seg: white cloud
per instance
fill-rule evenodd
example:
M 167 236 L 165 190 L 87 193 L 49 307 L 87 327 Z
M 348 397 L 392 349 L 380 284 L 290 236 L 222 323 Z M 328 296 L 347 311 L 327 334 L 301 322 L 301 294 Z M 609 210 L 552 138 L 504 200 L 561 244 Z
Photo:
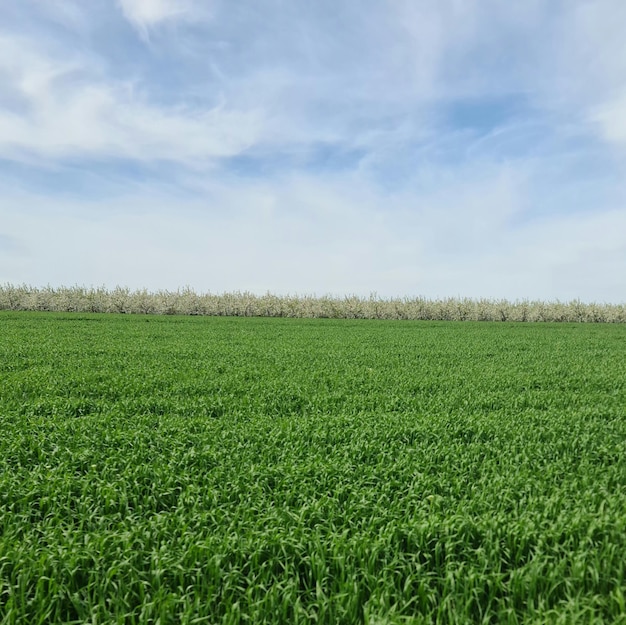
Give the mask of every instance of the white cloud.
M 626 144 L 626 90 L 621 95 L 612 100 L 606 102 L 592 110 L 590 116 L 591 120 L 599 124 L 602 136 L 609 142 L 622 143 Z
M 358 177 L 322 181 L 313 176 L 284 177 L 279 185 L 266 181 L 232 183 L 208 180 L 203 201 L 172 196 L 156 189 L 99 202 L 49 200 L 31 195 L 4 197 L 0 203 L 0 219 L 5 237 L 21 250 L 17 264 L 15 251 L 0 252 L 0 282 L 28 282 L 36 284 L 85 284 L 173 289 L 188 284 L 197 290 L 335 294 L 424 295 L 428 297 L 457 296 L 622 301 L 626 286 L 626 249 L 622 234 L 626 229 L 626 211 L 614 207 L 582 215 L 556 215 L 526 219 L 519 198 L 524 197 L 526 181 L 507 170 L 473 170 L 474 182 L 468 170 L 461 185 L 439 193 L 434 189 L 420 198 L 409 192 L 387 195 Z M 20 212 L 20 206 L 29 206 L 29 212 Z
M 147 36 L 149 29 L 165 21 L 190 18 L 194 5 L 193 0 L 118 0 L 118 3 L 126 19 L 133 24 L 144 37 Z
M 168 23 L 175 23 L 179 22 L 194 23 L 208 22 L 212 17 L 213 0 L 117 0 L 118 6 L 126 19 L 135 29 L 144 42 L 150 43 L 151 33 L 158 27 Z
M 529 77 L 529 84 L 533 85 L 536 104 L 551 112 L 562 120 L 563 125 L 577 125 L 579 133 L 596 134 L 600 139 L 610 141 L 622 141 L 625 121 L 618 107 L 623 106 L 626 89 L 626 56 L 624 52 L 623 25 L 626 19 L 626 4 L 620 0 L 591 0 L 569 4 L 566 10 L 557 11 L 542 51 L 542 56 L 537 58 L 535 67 Z
M 18 110 L 0 109 L 0 151 L 6 156 L 18 159 L 37 157 L 50 159 L 85 156 L 130 158 L 143 161 L 160 159 L 187 162 L 233 155 L 253 144 L 263 132 L 262 117 L 258 111 L 229 109 L 219 106 L 206 110 L 181 106 L 159 107 L 152 105 L 133 84 L 104 82 L 91 67 L 81 62 L 80 58 L 55 59 L 17 39 L 1 38 L 0 43 L 0 69 L 9 77 L 5 88 L 13 87 L 13 97 L 21 100 Z

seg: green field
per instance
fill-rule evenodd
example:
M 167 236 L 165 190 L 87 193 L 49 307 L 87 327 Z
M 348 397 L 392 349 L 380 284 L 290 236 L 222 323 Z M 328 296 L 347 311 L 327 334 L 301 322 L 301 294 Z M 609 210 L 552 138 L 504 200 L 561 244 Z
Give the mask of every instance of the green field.
M 60 623 L 252 623 L 626 623 L 626 325 L 610 325 L 174 317 L 0 312 L 0 623 L 30 625 Z

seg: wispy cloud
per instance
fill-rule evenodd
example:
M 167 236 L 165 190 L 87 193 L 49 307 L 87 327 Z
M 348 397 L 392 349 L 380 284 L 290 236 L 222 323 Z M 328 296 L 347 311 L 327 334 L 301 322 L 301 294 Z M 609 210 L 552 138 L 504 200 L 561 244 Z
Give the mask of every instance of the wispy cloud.
M 60 158 L 87 156 L 133 158 L 141 160 L 165 159 L 187 161 L 236 154 L 254 142 L 260 130 L 260 114 L 254 110 L 240 111 L 219 106 L 203 110 L 182 104 L 174 107 L 160 107 L 152 105 L 133 82 L 107 82 L 75 55 L 71 58 L 53 59 L 31 45 L 25 46 L 23 41 L 6 39 L 0 41 L 0 67 L 6 77 L 5 88 L 14 102 L 0 112 L 0 148 L 4 156 Z
M 180 20 L 193 20 L 199 18 L 202 3 L 192 0 L 118 0 L 118 4 L 125 17 L 137 30 L 143 39 L 148 39 L 150 30 L 164 22 Z
M 614 99 L 606 102 L 592 110 L 591 119 L 599 124 L 602 135 L 607 141 L 626 144 L 626 90 Z

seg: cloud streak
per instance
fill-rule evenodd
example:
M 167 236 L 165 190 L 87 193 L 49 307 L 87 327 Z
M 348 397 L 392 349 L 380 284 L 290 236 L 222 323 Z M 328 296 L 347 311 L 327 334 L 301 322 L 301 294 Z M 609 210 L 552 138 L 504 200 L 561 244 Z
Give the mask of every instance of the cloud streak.
M 0 38 L 1 68 L 7 79 L 7 89 L 13 97 L 14 106 L 0 112 L 0 148 L 4 156 L 32 155 L 50 159 L 86 156 L 131 158 L 139 160 L 169 160 L 192 161 L 227 156 L 239 153 L 255 141 L 260 129 L 260 115 L 254 111 L 240 111 L 218 107 L 202 110 L 181 106 L 164 108 L 151 105 L 133 83 L 110 83 L 93 78 L 89 69 L 77 59 L 61 61 L 50 60 L 44 53 L 32 48 L 26 55 L 20 42 Z
M 192 21 L 199 18 L 201 4 L 192 0 L 118 0 L 118 4 L 124 16 L 137 30 L 142 39 L 149 41 L 149 34 L 152 29 L 165 22 L 172 22 L 184 20 Z

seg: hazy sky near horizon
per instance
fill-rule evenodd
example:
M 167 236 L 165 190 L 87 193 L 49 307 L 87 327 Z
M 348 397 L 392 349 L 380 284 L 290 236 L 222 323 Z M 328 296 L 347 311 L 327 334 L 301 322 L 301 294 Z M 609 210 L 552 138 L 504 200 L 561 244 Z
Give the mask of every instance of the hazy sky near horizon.
M 174 289 L 188 285 L 198 291 L 396 296 L 522 298 L 626 302 L 626 3 L 622 0 L 376 0 L 0 0 L 0 283 Z

